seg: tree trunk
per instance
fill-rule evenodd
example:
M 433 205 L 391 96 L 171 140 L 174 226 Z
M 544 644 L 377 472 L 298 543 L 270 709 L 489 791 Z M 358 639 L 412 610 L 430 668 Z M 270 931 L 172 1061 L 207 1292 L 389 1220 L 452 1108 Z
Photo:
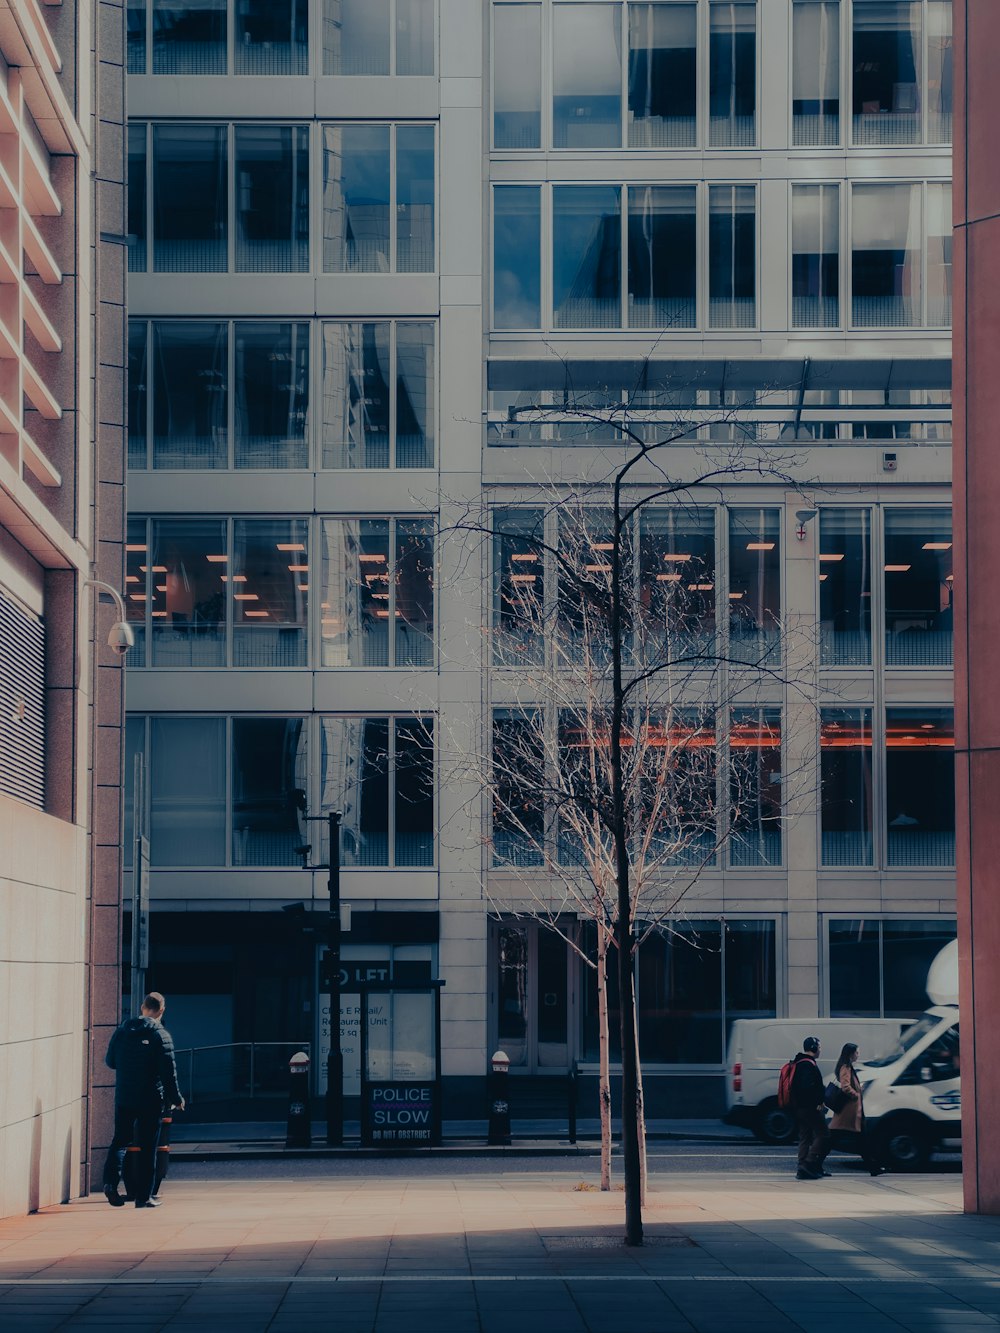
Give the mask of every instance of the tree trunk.
M 641 1202 L 644 1207 L 647 1200 L 648 1172 L 645 1113 L 644 1108 L 644 1091 L 641 1064 L 641 1055 L 639 1047 L 639 1029 L 636 1023 L 636 1059 L 637 1081 L 637 1109 L 636 1113 L 640 1166 L 640 1192 Z
M 603 923 L 599 921 L 597 925 L 597 986 L 599 1029 L 599 1059 L 600 1063 L 599 1084 L 601 1134 L 601 1191 L 609 1191 L 611 1187 L 611 1163 L 612 1139 L 609 1043 L 610 1039 L 607 990 L 607 933 Z

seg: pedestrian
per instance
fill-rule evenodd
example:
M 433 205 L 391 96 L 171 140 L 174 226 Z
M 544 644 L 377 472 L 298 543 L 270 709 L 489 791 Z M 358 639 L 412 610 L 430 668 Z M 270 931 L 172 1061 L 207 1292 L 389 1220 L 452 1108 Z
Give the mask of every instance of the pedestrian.
M 828 1151 L 830 1138 L 826 1120 L 824 1102 L 824 1084 L 817 1063 L 821 1048 L 819 1038 L 807 1035 L 794 1061 L 795 1067 L 791 1085 L 791 1099 L 799 1130 L 797 1180 L 816 1180 L 832 1174 L 825 1170 L 823 1164 Z
M 163 1109 L 173 1107 L 184 1108 L 184 1101 L 178 1087 L 172 1038 L 161 1023 L 165 1007 L 164 997 L 159 992 L 149 992 L 141 1004 L 141 1017 L 126 1020 L 116 1029 L 109 1044 L 105 1062 L 116 1074 L 114 1133 L 104 1168 L 104 1192 L 111 1206 L 123 1206 L 126 1200 L 119 1191 L 125 1150 L 134 1141 L 138 1148 L 135 1182 L 135 1204 L 137 1208 L 158 1206 L 159 1200 L 153 1198 L 156 1152 Z
M 837 1133 L 839 1139 L 846 1139 L 845 1150 L 856 1151 L 873 1177 L 883 1173 L 883 1169 L 872 1154 L 866 1129 L 863 1108 L 863 1092 L 855 1067 L 859 1054 L 858 1044 L 847 1043 L 843 1047 L 835 1069 L 834 1079 L 848 1099 L 839 1111 L 835 1112 L 830 1123 L 830 1130 Z

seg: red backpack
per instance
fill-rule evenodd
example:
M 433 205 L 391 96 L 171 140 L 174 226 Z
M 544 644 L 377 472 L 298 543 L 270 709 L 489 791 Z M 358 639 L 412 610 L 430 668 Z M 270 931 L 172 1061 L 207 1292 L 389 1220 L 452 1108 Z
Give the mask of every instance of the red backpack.
M 779 1107 L 783 1109 L 792 1109 L 792 1083 L 796 1069 L 796 1063 L 794 1058 L 782 1066 L 779 1074 L 777 1098 Z

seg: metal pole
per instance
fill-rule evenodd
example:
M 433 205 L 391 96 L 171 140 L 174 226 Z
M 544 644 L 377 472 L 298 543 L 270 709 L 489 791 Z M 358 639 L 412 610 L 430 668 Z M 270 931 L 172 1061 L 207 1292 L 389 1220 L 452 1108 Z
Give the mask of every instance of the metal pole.
M 330 1046 L 327 1065 L 326 1117 L 327 1121 L 327 1143 L 331 1146 L 340 1146 L 343 1142 L 343 1058 L 341 1046 L 340 1017 L 341 979 L 340 872 L 340 833 L 341 811 L 329 811 L 329 926 L 328 930 L 330 983 Z

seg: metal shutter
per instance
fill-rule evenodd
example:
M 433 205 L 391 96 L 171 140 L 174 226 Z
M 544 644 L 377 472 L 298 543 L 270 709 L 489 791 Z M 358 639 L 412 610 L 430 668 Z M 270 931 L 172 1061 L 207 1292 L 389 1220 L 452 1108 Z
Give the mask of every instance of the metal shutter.
M 45 653 L 43 622 L 0 589 L 0 791 L 43 809 L 45 792 L 44 773 L 45 725 L 44 708 Z

